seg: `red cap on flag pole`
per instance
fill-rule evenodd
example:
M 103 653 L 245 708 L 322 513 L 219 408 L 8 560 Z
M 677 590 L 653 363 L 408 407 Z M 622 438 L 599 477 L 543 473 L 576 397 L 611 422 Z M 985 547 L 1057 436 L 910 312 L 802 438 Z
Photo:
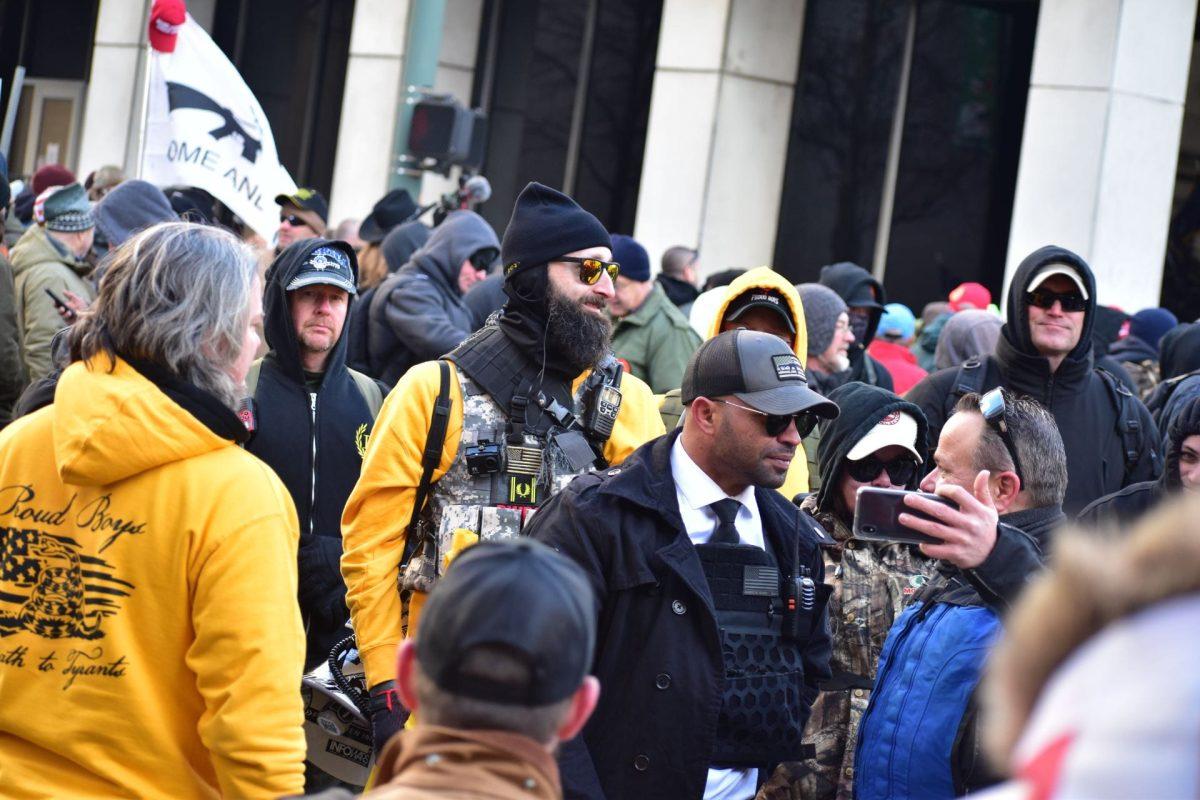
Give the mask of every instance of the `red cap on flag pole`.
M 152 47 L 159 52 L 170 53 L 175 49 L 179 28 L 183 25 L 186 19 L 186 5 L 184 0 L 154 0 L 149 21 L 149 41 Z

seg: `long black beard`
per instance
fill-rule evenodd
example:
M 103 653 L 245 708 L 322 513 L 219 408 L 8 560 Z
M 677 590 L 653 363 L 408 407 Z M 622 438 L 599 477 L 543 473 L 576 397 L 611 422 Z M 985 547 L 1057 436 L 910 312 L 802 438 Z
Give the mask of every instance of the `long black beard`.
M 564 297 L 557 292 L 550 290 L 547 332 L 551 346 L 560 353 L 563 358 L 580 372 L 595 365 L 608 350 L 612 332 L 611 322 L 605 317 L 601 317 L 584 310 L 581 304 Z

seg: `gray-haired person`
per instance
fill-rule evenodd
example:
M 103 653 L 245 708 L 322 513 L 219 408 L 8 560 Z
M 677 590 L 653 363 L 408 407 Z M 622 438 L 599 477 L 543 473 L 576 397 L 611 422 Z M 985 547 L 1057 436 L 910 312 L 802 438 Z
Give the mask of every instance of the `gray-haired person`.
M 986 655 L 1002 631 L 1002 617 L 1031 578 L 1041 569 L 1048 542 L 1065 519 L 1062 509 L 1067 483 L 1067 457 L 1054 416 L 1035 401 L 998 388 L 983 395 L 969 393 L 961 397 L 941 431 L 932 469 L 920 487 L 956 502 L 957 510 L 920 497 L 906 497 L 907 506 L 934 516 L 935 521 L 921 520 L 910 514 L 900 514 L 900 522 L 940 542 L 921 545 L 924 554 L 940 560 L 939 570 L 889 630 L 869 705 L 859 729 L 854 796 L 860 800 L 887 797 L 940 798 L 971 793 L 998 780 L 978 754 L 975 694 Z
M 10 425 L 0 434 L 0 486 L 9 486 L 0 509 L 0 633 L 6 654 L 0 686 L 0 731 L 4 731 L 4 787 L 8 796 L 278 797 L 303 792 L 303 708 L 298 690 L 305 639 L 296 598 L 297 518 L 285 488 L 268 466 L 237 446 L 248 433 L 234 410 L 257 346 L 262 292 L 252 252 L 227 231 L 184 223 L 163 223 L 137 235 L 114 252 L 97 300 L 69 331 L 70 364 L 60 378 L 54 403 Z

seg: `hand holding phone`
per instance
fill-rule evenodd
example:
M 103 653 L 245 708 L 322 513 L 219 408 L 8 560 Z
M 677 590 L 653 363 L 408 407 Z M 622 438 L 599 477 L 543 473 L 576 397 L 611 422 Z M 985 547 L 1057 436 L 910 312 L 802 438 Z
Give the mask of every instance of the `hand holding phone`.
M 77 315 L 74 309 L 69 306 L 66 301 L 52 290 L 48 287 L 43 289 L 51 299 L 60 316 L 69 324 L 73 323 L 77 319 Z
M 940 544 L 944 541 L 900 524 L 899 518 L 902 513 L 909 514 L 921 519 L 936 521 L 932 516 L 917 511 L 903 503 L 906 495 L 915 494 L 954 509 L 958 508 L 956 503 L 938 495 L 897 489 L 863 486 L 858 489 L 852 530 L 856 538 L 873 541 L 898 542 L 914 544 Z

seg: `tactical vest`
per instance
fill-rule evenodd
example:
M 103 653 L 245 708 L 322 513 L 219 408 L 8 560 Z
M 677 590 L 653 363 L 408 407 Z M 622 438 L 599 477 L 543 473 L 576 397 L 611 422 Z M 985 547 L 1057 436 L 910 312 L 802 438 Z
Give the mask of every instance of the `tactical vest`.
M 713 599 L 721 640 L 725 676 L 714 749 L 710 763 L 718 767 L 748 767 L 800 759 L 805 750 L 801 739 L 807 715 L 802 655 L 816 618 L 820 615 L 817 586 L 793 564 L 793 574 L 784 580 L 771 552 L 753 545 L 709 543 L 696 546 Z
M 549 435 L 553 429 L 539 436 L 526 430 L 521 447 L 506 443 L 508 417 L 499 404 L 460 369 L 455 367 L 463 399 L 463 430 L 457 453 L 448 471 L 430 489 L 430 501 L 422 518 L 422 524 L 435 538 L 439 555 L 449 552 L 456 529 L 477 533 L 481 540 L 517 537 L 527 518 L 548 498 L 559 491 L 575 477 L 591 469 L 591 464 L 573 467 L 561 449 Z M 438 558 L 438 575 L 442 569 L 442 561 Z M 575 397 L 576 413 L 581 399 Z

